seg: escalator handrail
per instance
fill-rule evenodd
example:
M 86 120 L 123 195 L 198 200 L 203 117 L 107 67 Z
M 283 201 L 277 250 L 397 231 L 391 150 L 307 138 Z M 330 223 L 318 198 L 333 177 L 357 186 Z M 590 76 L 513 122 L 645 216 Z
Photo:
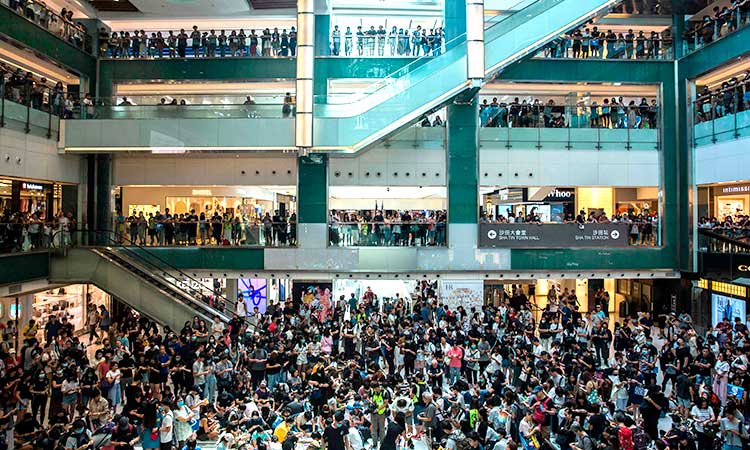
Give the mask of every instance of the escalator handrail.
M 172 297 L 179 302 L 187 305 L 204 315 L 206 319 L 212 319 L 218 315 L 220 315 L 220 313 L 201 301 L 195 300 L 188 292 L 184 297 L 175 292 L 169 293 L 162 290 L 158 286 L 154 285 L 154 287 L 158 289 L 168 296 Z M 120 265 L 119 259 L 123 259 L 115 253 L 102 251 L 102 248 L 98 247 L 91 248 L 102 257 L 112 259 L 111 263 Z M 169 282 L 175 289 L 180 290 L 179 286 Z M 123 268 L 124 270 L 128 270 L 127 268 Z
M 726 243 L 738 246 L 747 250 L 750 250 L 750 243 L 745 242 L 733 239 L 719 233 L 717 233 L 709 229 L 699 228 L 698 233 L 703 235 L 720 241 Z
M 143 255 L 136 252 L 130 247 L 136 247 L 149 256 L 157 260 L 167 266 L 169 271 L 173 271 L 185 278 L 204 286 L 204 284 L 153 253 L 144 247 L 130 241 L 124 234 L 122 238 L 133 245 L 127 246 L 120 243 L 112 237 L 114 230 L 76 230 L 75 233 L 94 233 L 98 235 L 104 235 L 110 243 L 108 246 L 118 248 L 133 256 L 142 258 Z M 225 305 L 230 305 L 235 306 L 234 302 L 229 302 L 227 298 L 214 290 L 213 287 L 208 287 L 209 291 L 216 297 L 224 301 Z M 165 270 L 156 264 L 146 259 L 140 259 L 136 261 L 142 261 L 151 266 L 163 272 Z M 163 277 L 159 277 L 181 291 L 185 290 L 176 283 L 167 280 Z M 56 242 L 54 234 L 51 242 Z M 99 245 L 88 245 L 94 247 L 102 247 Z M 196 303 L 203 303 L 196 299 Z M 58 230 L 55 234 L 62 232 Z

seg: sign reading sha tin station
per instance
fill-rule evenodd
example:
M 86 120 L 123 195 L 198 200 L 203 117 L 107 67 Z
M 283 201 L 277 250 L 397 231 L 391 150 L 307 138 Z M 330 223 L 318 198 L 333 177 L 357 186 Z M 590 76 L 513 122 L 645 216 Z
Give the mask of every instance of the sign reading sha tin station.
M 629 225 L 625 223 L 577 224 L 573 223 L 559 224 L 480 224 L 479 246 L 485 248 L 566 248 L 585 247 L 589 248 L 628 247 L 628 237 Z

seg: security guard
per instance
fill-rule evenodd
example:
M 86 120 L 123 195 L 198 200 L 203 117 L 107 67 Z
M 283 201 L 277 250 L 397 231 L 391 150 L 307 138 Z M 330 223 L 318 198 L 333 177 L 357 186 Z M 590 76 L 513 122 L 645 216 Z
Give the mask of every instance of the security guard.
M 389 404 L 391 397 L 389 392 L 384 390 L 377 380 L 372 386 L 370 392 L 372 439 L 374 448 L 379 448 L 385 437 L 386 429 L 386 420 L 390 409 Z

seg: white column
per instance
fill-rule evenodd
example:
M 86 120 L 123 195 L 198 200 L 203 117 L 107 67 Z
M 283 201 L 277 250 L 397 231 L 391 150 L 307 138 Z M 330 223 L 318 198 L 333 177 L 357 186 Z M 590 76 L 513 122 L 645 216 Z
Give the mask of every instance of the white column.
M 466 18 L 467 24 L 466 28 L 467 50 L 467 78 L 472 81 L 472 86 L 481 87 L 485 74 L 484 26 L 484 0 L 466 0 Z
M 314 25 L 315 21 L 314 8 L 314 0 L 297 0 L 297 19 L 298 35 L 296 69 L 296 96 L 297 100 L 295 122 L 295 145 L 303 152 L 313 146 L 313 105 L 314 101 L 313 90 L 314 60 Z

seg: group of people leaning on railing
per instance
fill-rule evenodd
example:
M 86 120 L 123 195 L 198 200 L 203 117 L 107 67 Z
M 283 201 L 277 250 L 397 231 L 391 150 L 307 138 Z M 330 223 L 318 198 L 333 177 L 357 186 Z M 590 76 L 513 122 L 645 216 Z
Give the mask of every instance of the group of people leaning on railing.
M 443 27 L 435 27 L 428 30 L 419 25 L 414 30 L 392 26 L 391 30 L 387 31 L 387 25 L 380 24 L 377 30 L 373 24 L 368 28 L 358 25 L 356 31 L 352 31 L 351 27 L 347 26 L 345 31 L 341 31 L 338 25 L 334 26 L 330 39 L 330 55 L 335 56 L 342 55 L 342 35 L 343 37 L 343 56 L 350 56 L 354 54 L 361 56 L 437 56 L 442 53 L 445 40 L 445 35 Z
M 541 225 L 546 224 L 574 224 L 583 225 L 588 223 L 592 224 L 613 223 L 629 223 L 629 236 L 631 245 L 654 245 L 658 220 L 658 216 L 649 212 L 639 213 L 618 211 L 609 218 L 605 212 L 589 212 L 587 215 L 583 209 L 575 216 L 570 212 L 559 218 L 561 220 L 550 222 L 544 222 L 538 210 L 534 209 L 525 215 L 522 211 L 515 211 L 507 210 L 505 214 L 491 217 L 485 214 L 480 217 L 480 223 L 494 224 L 511 223 L 524 223 Z
M 329 217 L 329 240 L 331 245 L 338 246 L 442 246 L 446 245 L 446 229 L 447 215 L 444 210 L 435 210 L 431 211 L 421 210 L 384 210 L 340 211 L 332 210 Z
M 0 216 L 0 253 L 24 252 L 48 248 L 53 245 L 70 244 L 77 227 L 77 222 L 72 213 L 59 212 L 55 217 L 47 220 L 42 212 L 28 213 L 12 213 L 6 210 Z
M 750 17 L 750 0 L 733 0 L 730 6 L 720 7 L 716 5 L 713 9 L 713 16 L 708 15 L 704 15 L 700 21 L 692 21 L 688 22 L 683 36 L 689 50 L 691 51 L 703 45 L 707 44 L 732 32 L 745 25 Z
M 672 55 L 673 39 L 671 32 L 668 28 L 663 31 L 635 31 L 631 29 L 624 33 L 617 33 L 610 29 L 605 32 L 599 30 L 597 26 L 590 27 L 586 26 L 572 31 L 555 39 L 545 46 L 541 54 L 548 58 L 594 58 L 603 59 L 661 59 L 668 58 Z
M 596 100 L 590 104 L 578 103 L 574 105 L 560 105 L 551 99 L 544 103 L 538 99 L 519 101 L 518 96 L 511 103 L 499 102 L 495 96 L 490 103 L 485 98 L 480 105 L 480 119 L 482 127 L 569 128 L 581 128 L 585 127 L 598 128 L 656 128 L 659 115 L 659 106 L 655 98 L 650 101 L 643 97 L 638 104 L 635 100 L 626 101 L 623 97 L 604 98 L 600 105 Z
M 195 24 L 189 33 L 184 28 L 178 32 L 171 30 L 164 32 L 158 31 L 149 33 L 144 30 L 124 31 L 110 33 L 105 30 L 100 30 L 100 56 L 114 58 L 183 58 L 189 56 L 196 58 L 231 57 L 280 57 L 295 56 L 297 47 L 297 31 L 293 25 L 290 30 L 275 28 L 266 28 L 258 34 L 254 29 L 246 33 L 244 29 L 234 30 L 200 30 Z
M 712 90 L 706 85 L 697 96 L 695 104 L 695 119 L 696 123 L 707 121 L 750 109 L 750 70 L 746 70 L 742 76 L 738 77 L 735 76 L 722 82 L 720 87 Z
M 72 94 L 66 94 L 63 82 L 51 83 L 44 77 L 38 78 L 31 72 L 26 72 L 20 68 L 14 68 L 0 62 L 0 94 L 4 99 L 40 110 L 62 116 L 71 115 L 76 101 Z
M 25 18 L 43 28 L 59 36 L 79 48 L 90 51 L 90 48 L 86 48 L 90 40 L 87 34 L 86 28 L 81 22 L 77 21 L 73 18 L 73 12 L 63 7 L 59 15 L 50 10 L 44 2 L 32 0 L 0 0 L 1 3 Z
M 168 208 L 163 212 L 159 212 L 146 214 L 142 211 L 127 216 L 117 213 L 114 222 L 115 237 L 120 243 L 128 245 L 158 246 L 216 245 L 220 246 L 259 245 L 272 246 L 297 245 L 297 218 L 296 213 L 274 211 L 273 217 L 268 211 L 263 216 L 249 217 L 245 214 L 239 215 L 202 212 L 198 215 L 193 209 L 188 213 L 171 214 Z

